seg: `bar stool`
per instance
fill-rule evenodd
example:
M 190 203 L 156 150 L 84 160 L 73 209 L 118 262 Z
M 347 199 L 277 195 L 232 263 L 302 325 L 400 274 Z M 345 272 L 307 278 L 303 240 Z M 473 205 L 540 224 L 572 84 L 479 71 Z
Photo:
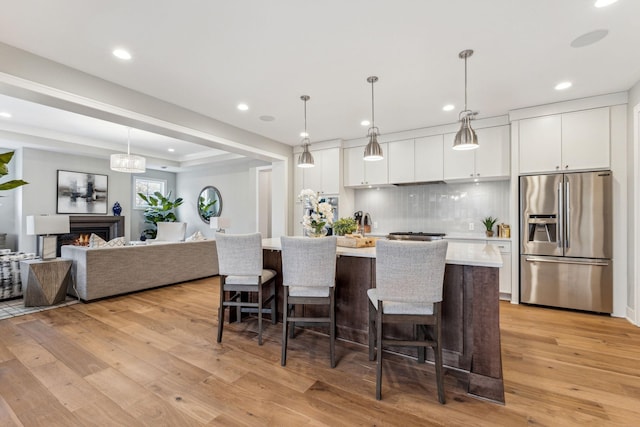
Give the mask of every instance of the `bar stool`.
M 443 240 L 428 242 L 411 242 L 379 240 L 376 245 L 376 287 L 367 291 L 369 302 L 369 360 L 377 359 L 376 374 L 376 399 L 381 401 L 382 366 L 383 346 L 414 346 L 418 348 L 418 363 L 424 363 L 425 359 L 426 347 L 432 347 L 435 355 L 435 368 L 439 402 L 445 404 L 445 399 L 442 366 L 441 326 L 442 311 L 441 307 L 446 256 L 448 242 Z M 414 325 L 414 336 L 410 339 L 394 339 L 384 338 L 383 331 L 384 324 L 401 323 Z M 374 348 L 378 352 L 374 356 Z
M 288 335 L 294 338 L 294 327 L 299 326 L 325 324 L 329 325 L 330 345 L 330 367 L 335 368 L 335 283 L 337 238 L 332 236 L 320 238 L 281 237 L 283 284 L 284 288 L 283 309 L 283 331 L 281 365 L 286 366 L 287 343 Z M 297 305 L 328 305 L 329 315 L 324 317 L 295 316 L 295 307 Z
M 260 233 L 246 234 L 236 234 L 216 233 L 220 280 L 220 305 L 218 313 L 218 326 L 217 343 L 221 342 L 224 322 L 224 313 L 227 307 L 236 307 L 238 321 L 241 321 L 242 313 L 258 313 L 258 343 L 262 346 L 263 314 L 270 314 L 272 324 L 277 324 L 277 289 L 275 280 L 276 272 L 268 269 L 263 269 L 263 262 L 262 239 Z M 257 295 L 257 302 L 246 301 L 242 299 L 252 293 Z M 271 288 L 266 299 L 264 289 Z M 228 291 L 229 299 L 224 297 Z

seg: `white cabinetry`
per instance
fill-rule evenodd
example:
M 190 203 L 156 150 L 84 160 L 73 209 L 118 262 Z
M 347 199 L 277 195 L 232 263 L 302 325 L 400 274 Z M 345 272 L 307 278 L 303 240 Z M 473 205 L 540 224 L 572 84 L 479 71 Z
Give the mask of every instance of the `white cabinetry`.
M 415 138 L 415 157 L 413 162 L 415 171 L 415 182 L 422 182 L 443 181 L 443 135 L 434 135 L 434 136 Z M 406 164 L 411 164 L 408 158 Z
M 388 182 L 392 184 L 442 181 L 443 177 L 443 135 L 432 136 L 393 142 L 388 143 L 388 169 L 389 173 Z
M 406 183 L 415 182 L 415 168 L 413 160 L 415 156 L 414 140 L 410 138 L 410 140 L 398 141 L 388 143 L 388 163 L 389 183 L 395 184 L 398 183 Z
M 377 161 L 363 161 L 364 147 L 356 147 L 344 149 L 344 187 L 359 187 L 367 185 L 381 185 L 388 184 L 388 143 L 381 144 L 384 155 L 384 159 Z
M 487 241 L 487 243 L 496 246 L 500 251 L 503 264 L 499 271 L 499 291 L 502 297 L 509 299 L 512 292 L 512 282 L 511 273 L 512 269 L 511 262 L 511 242 L 505 241 Z
M 444 167 L 443 174 L 444 180 L 461 180 L 495 178 L 508 178 L 510 174 L 510 144 L 509 125 L 476 129 L 479 145 L 476 150 L 452 150 L 455 133 L 445 134 L 443 151 Z
M 296 168 L 295 174 L 296 188 L 296 195 L 304 188 L 314 190 L 322 194 L 339 194 L 339 179 L 340 149 L 338 148 L 326 149 L 311 151 L 314 158 L 314 162 L 315 166 L 311 168 Z
M 610 165 L 610 116 L 609 107 L 592 109 L 520 120 L 519 125 L 519 172 L 524 174 L 529 173 L 603 169 L 608 169 Z

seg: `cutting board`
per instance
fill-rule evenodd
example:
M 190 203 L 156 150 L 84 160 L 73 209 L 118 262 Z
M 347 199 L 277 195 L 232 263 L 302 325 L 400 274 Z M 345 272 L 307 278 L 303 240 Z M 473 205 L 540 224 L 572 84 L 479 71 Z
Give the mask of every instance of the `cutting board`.
M 369 247 L 374 247 L 376 243 L 377 238 L 372 238 L 357 236 L 345 235 L 347 236 L 337 236 L 337 245 L 344 247 L 360 248 Z

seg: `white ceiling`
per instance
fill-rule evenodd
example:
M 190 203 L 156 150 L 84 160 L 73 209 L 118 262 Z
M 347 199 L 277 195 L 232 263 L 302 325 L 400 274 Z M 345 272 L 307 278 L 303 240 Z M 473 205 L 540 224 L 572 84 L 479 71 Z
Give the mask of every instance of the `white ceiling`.
M 301 95 L 308 94 L 308 127 L 312 142 L 363 137 L 367 129 L 359 124 L 371 114 L 371 89 L 365 78 L 370 75 L 380 76 L 375 88 L 375 121 L 382 134 L 455 122 L 464 102 L 464 63 L 457 55 L 468 47 L 476 52 L 468 61 L 468 107 L 479 112 L 478 118 L 501 115 L 518 108 L 627 90 L 640 80 L 640 31 L 637 26 L 640 0 L 622 0 L 606 8 L 594 8 L 594 0 L 322 0 L 249 0 L 223 1 L 118 0 L 102 1 L 70 0 L 0 0 L 0 41 L 129 88 L 290 145 L 299 145 L 304 122 Z M 72 138 L 85 144 L 126 143 L 126 128 L 0 95 L 0 111 L 11 111 L 13 119 L 0 119 L 0 126 L 30 128 Z M 201 157 L 212 149 L 134 129 L 130 138 L 138 153 L 174 160 Z M 581 49 L 569 46 L 576 37 L 597 29 L 609 30 L 607 38 Z M 125 47 L 133 53 L 133 60 L 126 63 L 111 56 L 114 47 Z M 574 86 L 562 92 L 553 90 L 555 83 L 570 79 Z M 243 113 L 235 108 L 242 101 L 251 108 Z M 451 102 L 456 110 L 445 113 L 441 107 Z M 276 118 L 272 122 L 259 119 L 266 115 Z

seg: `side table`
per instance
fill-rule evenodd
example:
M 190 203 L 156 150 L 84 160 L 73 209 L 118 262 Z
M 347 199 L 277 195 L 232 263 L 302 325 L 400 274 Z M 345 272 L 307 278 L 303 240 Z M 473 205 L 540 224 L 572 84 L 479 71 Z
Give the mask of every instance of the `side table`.
M 72 260 L 58 258 L 48 260 L 25 260 L 21 261 L 21 273 L 23 286 L 24 302 L 24 307 L 37 306 L 54 305 L 65 300 L 67 291 L 67 287 L 70 279 L 70 272 L 72 264 Z

